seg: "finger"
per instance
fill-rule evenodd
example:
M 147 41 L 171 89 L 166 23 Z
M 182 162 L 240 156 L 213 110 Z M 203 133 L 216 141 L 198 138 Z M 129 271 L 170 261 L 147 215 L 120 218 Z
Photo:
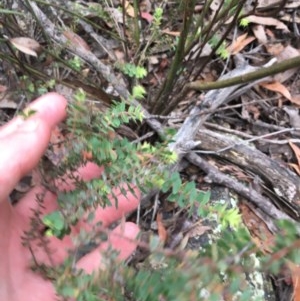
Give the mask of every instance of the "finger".
M 36 186 L 28 192 L 14 207 L 14 210 L 16 214 L 16 218 L 18 216 L 22 217 L 24 230 L 29 228 L 31 218 L 33 217 L 34 213 L 38 211 L 40 214 L 40 218 L 58 209 L 57 198 L 56 194 L 51 192 L 42 186 Z
M 110 197 L 112 205 L 105 208 L 98 207 L 94 213 L 95 216 L 93 222 L 89 224 L 84 221 L 80 221 L 73 230 L 79 232 L 82 227 L 87 231 L 91 230 L 96 223 L 101 222 L 102 226 L 106 226 L 117 220 L 136 209 L 139 204 L 141 196 L 139 189 L 135 187 L 132 187 L 132 193 L 127 188 L 127 192 L 126 196 L 121 193 L 119 189 L 114 189 L 114 195 L 118 198 L 117 202 L 113 197 Z M 26 222 L 29 223 L 33 210 L 40 209 L 42 216 L 58 209 L 58 206 L 56 200 L 56 196 L 52 193 L 48 191 L 46 193 L 45 188 L 41 187 L 36 187 L 28 192 L 18 203 L 15 207 L 18 213 L 24 217 Z M 81 180 L 86 181 L 99 177 L 103 169 L 91 162 L 78 169 L 77 175 Z M 68 191 L 74 188 L 74 184 L 71 180 L 67 180 L 63 182 L 62 181 L 58 181 L 59 189 Z M 37 202 L 38 196 L 43 201 Z
M 101 244 L 98 248 L 94 250 L 90 253 L 79 260 L 77 264 L 77 268 L 83 269 L 89 274 L 100 269 L 104 269 L 105 267 L 104 260 L 105 252 L 109 251 L 111 248 L 118 252 L 118 259 L 123 260 L 127 259 L 135 250 L 137 246 L 136 239 L 140 231 L 137 225 L 133 223 L 127 222 L 126 224 L 120 225 L 112 231 L 109 237 L 108 242 Z
M 99 206 L 94 212 L 94 218 L 92 222 L 80 221 L 76 227 L 78 231 L 82 228 L 88 231 L 92 230 L 93 226 L 100 222 L 103 227 L 105 227 L 118 220 L 125 216 L 127 214 L 135 210 L 138 206 L 140 202 L 141 196 L 139 189 L 136 187 L 131 187 L 132 193 L 127 186 L 122 187 L 126 190 L 126 196 L 121 192 L 119 188 L 113 188 L 113 194 L 116 198 L 110 196 L 111 206 L 106 206 L 108 207 L 103 208 Z
M 46 190 L 42 187 L 36 187 L 26 195 L 20 203 L 16 205 L 16 210 L 19 214 L 14 216 L 17 219 L 23 221 L 23 229 L 29 231 L 31 223 L 31 218 L 35 210 L 39 210 L 41 219 L 46 214 L 58 209 L 58 206 L 56 200 L 56 195 Z M 79 233 L 82 228 L 88 231 L 92 231 L 92 225 L 81 221 L 79 221 L 77 225 L 73 227 L 70 235 L 65 236 L 62 240 L 55 237 L 48 237 L 47 239 L 49 243 L 47 251 L 40 247 L 39 241 L 36 245 L 33 242 L 32 249 L 38 262 L 42 262 L 50 264 L 59 264 L 67 258 L 70 250 L 74 249 L 74 244 L 71 237 Z M 123 196 L 119 198 L 118 205 L 116 208 L 116 203 L 113 207 L 101 208 L 95 211 L 96 218 L 93 224 L 97 221 L 101 221 L 103 227 L 119 219 L 136 208 L 139 204 L 140 196 L 139 190 L 135 188 L 135 194 L 128 192 L 127 197 Z M 124 225 L 130 225 L 132 226 L 125 226 L 129 228 L 128 232 L 130 235 L 132 227 L 135 229 L 130 222 Z M 37 195 L 44 200 L 41 202 L 32 202 L 32 199 L 37 200 Z M 132 246 L 129 244 L 124 244 L 125 249 L 121 252 L 128 250 L 127 247 Z M 113 237 L 112 243 L 115 245 L 116 237 Z M 129 253 L 121 253 L 122 256 L 128 254 Z M 126 228 L 124 233 L 127 233 Z M 49 258 L 49 252 L 51 255 Z M 120 226 L 118 229 L 121 230 Z
M 20 240 L 23 236 L 23 233 L 31 233 L 34 231 L 36 239 L 29 239 L 30 243 L 31 252 L 26 252 L 29 261 L 34 253 L 36 262 L 51 265 L 56 265 L 61 263 L 68 257 L 68 251 L 73 249 L 74 245 L 70 235 L 66 235 L 63 239 L 59 239 L 53 236 L 51 237 L 44 237 L 44 232 L 46 227 L 42 222 L 38 222 L 38 217 L 41 221 L 45 215 L 58 209 L 57 198 L 56 194 L 52 193 L 41 186 L 36 186 L 23 197 L 13 209 L 12 223 L 20 225 L 21 233 Z M 33 219 L 37 222 L 32 223 Z
M 84 268 L 89 273 L 94 268 L 104 267 L 101 261 L 101 254 L 110 249 L 111 248 L 119 253 L 118 259 L 123 260 L 127 259 L 132 254 L 138 245 L 135 241 L 139 233 L 139 229 L 137 225 L 131 222 L 127 222 L 120 225 L 109 234 L 108 241 L 103 243 L 97 248 L 82 258 L 78 262 L 78 267 Z M 54 266 L 60 264 L 70 255 L 70 251 L 74 251 L 74 242 L 71 236 L 67 234 L 63 239 L 59 239 L 54 236 L 47 238 L 47 245 L 45 242 L 42 246 L 40 241 L 32 241 L 30 245 L 31 247 L 31 251 L 28 255 L 29 260 L 33 253 L 36 262 Z
M 28 120 L 36 119 L 40 119 L 42 120 L 52 128 L 66 117 L 66 103 L 67 105 L 66 99 L 62 96 L 56 93 L 49 93 L 40 97 L 34 101 L 28 106 L 26 110 L 32 110 L 36 112 L 30 118 L 25 120 L 21 115 L 16 117 L 5 125 L 1 127 L 0 134 L 0 139 L 13 133 L 24 126 L 24 124 L 28 122 Z
M 6 172 L 0 174 L 0 199 L 4 201 L 17 182 L 35 166 L 46 149 L 49 141 L 52 127 L 59 122 L 65 117 L 65 111 L 66 101 L 60 96 L 53 93 L 39 99 L 39 100 L 32 106 L 41 110 L 28 119 L 24 120 L 17 118 L 0 130 L 0 170 Z
M 20 201 L 16 204 L 15 209 L 18 213 L 20 215 L 24 217 L 26 222 L 29 223 L 34 211 L 39 210 L 43 216 L 58 209 L 57 197 L 53 192 L 47 191 L 45 187 L 39 185 L 30 190 Z M 84 166 L 80 167 L 76 173 L 76 178 L 85 181 L 89 181 L 100 176 L 103 169 L 99 167 L 94 163 L 89 162 Z M 74 182 L 70 179 L 66 179 L 65 181 L 57 180 L 58 189 L 62 191 L 69 191 L 75 188 Z M 36 181 L 42 183 L 41 179 L 38 179 L 39 175 L 36 175 Z
M 41 218 L 46 214 L 58 209 L 57 199 L 55 194 L 48 191 L 42 186 L 34 187 L 23 199 L 21 199 L 15 207 L 16 213 L 15 218 L 23 221 L 23 229 L 29 230 L 33 213 L 38 210 Z M 136 187 L 133 193 L 128 191 L 126 196 L 122 195 L 119 190 L 115 190 L 115 195 L 119 194 L 118 205 L 117 207 L 114 198 L 111 198 L 113 206 L 105 208 L 106 209 L 100 208 L 95 212 L 96 217 L 94 223 L 101 221 L 103 227 L 119 219 L 126 214 L 134 210 L 138 206 L 140 199 L 140 192 Z M 51 237 L 47 238 L 49 242 L 48 246 L 51 254 L 49 258 L 49 253 L 38 245 L 31 244 L 38 262 L 58 264 L 62 262 L 68 255 L 68 251 L 74 248 L 73 242 L 70 236 L 68 235 L 61 240 L 55 237 Z M 89 180 L 100 175 L 103 170 L 93 163 L 89 163 L 85 166 L 80 168 L 77 175 L 83 180 Z M 87 231 L 92 230 L 92 226 L 81 221 L 74 227 L 72 227 L 71 235 L 75 235 L 79 233 L 80 229 L 84 229 Z M 64 187 L 68 189 L 71 187 Z
M 88 162 L 83 166 L 79 167 L 77 171 L 71 174 L 68 174 L 64 175 L 62 179 L 55 180 L 55 184 L 57 188 L 61 191 L 71 191 L 75 189 L 76 187 L 76 181 L 86 181 L 86 182 L 96 178 L 99 178 L 101 174 L 103 171 L 103 167 L 100 167 L 96 164 L 92 162 Z
M 6 198 L 17 183 L 17 182 L 35 166 L 37 165 L 40 158 L 47 147 L 50 135 L 50 127 L 37 118 L 30 120 L 22 126 L 22 128 L 0 140 L 1 155 L 0 158 L 0 170 L 5 172 L 0 172 L 0 199 Z

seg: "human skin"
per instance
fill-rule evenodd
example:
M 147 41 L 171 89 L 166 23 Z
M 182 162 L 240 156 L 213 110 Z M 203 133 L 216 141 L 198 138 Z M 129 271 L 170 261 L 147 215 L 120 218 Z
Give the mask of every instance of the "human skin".
M 9 195 L 19 180 L 36 166 L 48 145 L 52 129 L 60 122 L 66 118 L 66 100 L 61 96 L 55 93 L 49 93 L 34 101 L 29 107 L 37 112 L 27 119 L 18 116 L 0 129 L 0 301 L 53 301 L 57 299 L 53 285 L 31 269 L 32 256 L 28 249 L 23 246 L 21 238 L 25 231 L 30 230 L 30 219 L 32 215 L 32 209 L 37 207 L 36 194 L 46 191 L 41 185 L 37 185 L 20 200 L 15 207 L 8 202 Z M 139 232 L 138 226 L 133 223 L 123 222 L 109 234 L 108 241 L 78 261 L 77 267 L 83 269 L 88 273 L 103 267 L 101 263 L 101 252 L 110 247 L 118 251 L 120 260 L 126 259 L 136 248 L 134 241 Z M 114 205 L 105 209 L 100 208 L 95 211 L 95 222 L 101 221 L 104 227 L 121 218 L 127 213 L 132 211 L 138 206 L 140 197 L 139 191 L 135 189 L 134 195 L 128 191 L 126 198 L 121 196 L 118 200 L 118 209 Z M 61 240 L 54 237 L 49 238 L 49 246 L 52 251 L 52 263 L 59 264 L 66 258 L 68 249 L 72 248 L 72 239 L 68 236 Z M 98 177 L 101 173 L 101 168 L 92 163 L 88 163 L 78 170 L 78 175 L 85 181 Z M 43 214 L 51 212 L 57 208 L 56 195 L 48 190 L 44 197 L 44 210 Z M 39 263 L 49 264 L 48 256 L 42 247 L 34 246 L 36 257 Z M 80 227 L 89 228 L 82 220 L 71 232 L 76 233 Z

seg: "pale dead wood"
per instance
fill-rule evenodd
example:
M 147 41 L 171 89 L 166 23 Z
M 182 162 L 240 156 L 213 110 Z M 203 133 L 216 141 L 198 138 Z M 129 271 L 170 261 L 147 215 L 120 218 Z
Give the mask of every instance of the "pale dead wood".
M 249 145 L 243 144 L 243 141 L 234 139 L 232 136 L 221 134 L 204 129 L 202 129 L 197 135 L 201 142 L 201 149 L 211 151 L 215 151 L 215 157 L 218 159 L 225 159 L 235 165 L 241 167 L 244 171 L 257 176 L 262 180 L 262 189 L 264 189 L 269 198 L 280 208 L 291 216 L 296 220 L 300 220 L 300 208 L 299 204 L 300 196 L 300 179 L 284 165 L 272 159 L 258 150 L 254 147 Z M 227 151 L 218 152 L 222 149 L 227 147 L 231 147 Z M 260 205 L 256 203 L 256 205 L 263 209 L 264 204 Z
M 189 141 L 193 141 L 198 131 L 204 123 L 211 115 L 212 113 L 222 105 L 226 104 L 230 100 L 232 95 L 238 93 L 238 90 L 242 88 L 245 84 L 241 82 L 240 84 L 221 89 L 213 90 L 207 92 L 201 104 L 196 106 L 191 110 L 190 115 L 186 119 L 177 133 L 174 138 L 175 141 L 171 144 L 170 143 L 170 148 L 175 151 L 176 151 L 179 156 L 183 156 L 182 146 Z M 242 76 L 250 72 L 260 69 L 262 67 L 254 67 L 247 64 L 244 62 L 238 66 L 234 69 L 223 76 L 219 79 L 222 80 L 227 79 L 233 77 Z M 259 82 L 257 81 L 246 84 L 248 90 L 252 87 Z M 210 113 L 206 114 L 200 114 L 204 109 L 208 109 Z M 270 66 L 268 65 L 275 63 L 272 61 L 264 66 Z

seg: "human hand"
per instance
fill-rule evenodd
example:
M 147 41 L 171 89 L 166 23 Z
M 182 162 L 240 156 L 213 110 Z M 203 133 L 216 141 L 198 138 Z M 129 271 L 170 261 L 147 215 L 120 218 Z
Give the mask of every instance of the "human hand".
M 22 245 L 22 238 L 24 231 L 28 231 L 30 227 L 30 220 L 33 211 L 37 206 L 36 195 L 46 190 L 41 186 L 35 187 L 29 192 L 13 207 L 8 200 L 9 195 L 20 179 L 36 166 L 47 147 L 53 127 L 65 118 L 66 99 L 55 93 L 50 93 L 31 103 L 30 108 L 37 111 L 34 115 L 27 119 L 18 117 L 0 128 L 0 264 L 0 301 L 52 301 L 56 300 L 55 290 L 52 283 L 31 270 L 32 256 L 28 249 Z M 130 223 L 124 223 L 112 231 L 109 235 L 108 241 L 102 244 L 95 250 L 78 261 L 77 267 L 83 269 L 88 273 L 101 267 L 101 252 L 110 246 L 119 252 L 119 259 L 124 260 L 133 252 L 136 246 L 133 241 L 139 232 L 137 225 Z M 136 190 L 134 195 L 128 191 L 126 198 L 122 196 L 118 199 L 118 209 L 114 206 L 103 209 L 99 208 L 95 213 L 95 222 L 100 221 L 104 227 L 117 220 L 137 207 L 139 202 L 139 191 Z M 49 246 L 52 251 L 51 255 L 54 264 L 59 264 L 66 258 L 68 249 L 72 248 L 72 241 L 69 235 L 62 240 L 53 237 L 49 238 Z M 101 169 L 93 163 L 89 163 L 77 171 L 80 178 L 86 181 L 98 177 L 101 173 Z M 51 212 L 57 208 L 56 197 L 52 192 L 47 191 L 44 197 L 44 214 Z M 48 256 L 42 248 L 35 246 L 35 253 L 39 262 L 48 264 Z M 81 227 L 87 227 L 82 220 L 77 226 L 72 229 L 73 234 Z

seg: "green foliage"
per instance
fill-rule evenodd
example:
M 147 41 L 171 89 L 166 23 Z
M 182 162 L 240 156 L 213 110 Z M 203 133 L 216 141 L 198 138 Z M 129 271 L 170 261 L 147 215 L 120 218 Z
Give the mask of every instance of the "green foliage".
M 153 29 L 159 29 L 160 26 L 162 21 L 163 13 L 163 9 L 160 7 L 156 7 L 153 15 L 153 19 L 152 23 Z
M 111 300 L 121 300 L 122 292 L 122 288 L 119 282 L 112 281 L 113 278 L 122 273 L 123 266 L 116 262 L 117 253 L 111 250 L 107 257 L 108 259 L 105 265 L 109 268 L 99 273 L 86 274 L 83 270 L 71 268 L 73 263 L 68 260 L 65 261 L 60 267 L 52 268 L 52 274 L 58 278 L 55 284 L 56 289 L 59 295 L 64 298 L 63 300 L 71 298 L 78 301 L 92 301 L 107 300 L 106 298 L 111 298 Z M 111 290 L 107 289 L 111 286 Z M 112 264 L 114 261 L 114 267 Z
M 45 216 L 42 221 L 47 227 L 46 235 L 54 235 L 60 238 L 69 233 L 70 227 L 75 224 L 90 208 L 110 206 L 109 194 L 117 200 L 119 195 L 114 195 L 112 187 L 119 187 L 124 194 L 124 183 L 136 183 L 142 191 L 146 192 L 154 188 L 159 188 L 168 195 L 169 201 L 175 202 L 182 208 L 190 208 L 190 214 L 195 208 L 207 206 L 209 194 L 198 190 L 194 182 L 183 182 L 179 173 L 168 171 L 167 166 L 176 162 L 177 156 L 168 150 L 167 143 L 158 143 L 154 144 L 144 143 L 131 143 L 125 138 L 120 137 L 114 132 L 118 127 L 129 122 L 140 122 L 143 117 L 139 108 L 129 106 L 123 102 L 116 103 L 104 112 L 92 108 L 86 105 L 85 96 L 83 90 L 78 90 L 74 100 L 69 107 L 69 117 L 66 123 L 71 132 L 72 140 L 69 149 L 69 155 L 64 161 L 59 174 L 64 175 L 67 169 L 72 171 L 82 164 L 81 152 L 86 151 L 91 153 L 94 162 L 103 167 L 103 172 L 100 178 L 87 183 L 76 180 L 76 189 L 71 192 L 60 193 L 58 197 L 59 210 Z M 187 294 L 191 294 L 196 287 L 193 278 L 199 271 L 190 270 L 189 259 L 184 263 L 188 266 L 181 267 L 180 262 L 156 251 L 162 245 L 158 242 L 151 246 L 155 258 L 156 264 L 160 263 L 161 267 L 155 270 L 149 269 L 139 271 L 133 281 L 126 278 L 128 289 L 134 293 L 139 300 L 153 300 L 154 296 L 160 295 L 165 297 L 169 300 L 179 300 Z M 72 257 L 54 273 L 55 284 L 60 295 L 78 300 L 94 300 L 98 294 L 110 295 L 109 291 L 99 290 L 99 285 L 95 286 L 95 275 L 86 275 L 81 271 L 70 273 Z M 134 272 L 130 268 L 121 267 L 125 277 Z M 172 284 L 172 290 L 165 286 L 159 279 L 164 279 Z M 88 235 L 81 243 L 86 244 L 91 239 Z M 186 281 L 192 281 L 187 288 L 182 284 Z M 110 253 L 109 258 L 115 267 L 115 262 Z M 121 294 L 116 293 L 115 300 L 119 300 Z M 104 272 L 101 281 L 105 281 L 106 274 Z M 232 222 L 231 214 L 226 221 Z M 174 290 L 175 282 L 180 284 Z M 224 207 L 222 215 L 226 216 Z M 206 273 L 208 267 L 204 267 L 204 272 Z M 143 294 L 140 289 L 144 285 Z M 113 267 L 109 266 L 107 273 Z M 156 168 L 158 161 L 160 168 Z M 76 280 L 80 278 L 80 283 Z M 203 281 L 203 286 L 207 282 Z M 88 286 L 88 290 L 83 289 Z M 188 273 L 184 272 L 187 268 Z
M 22 80 L 23 84 L 26 88 L 26 92 L 28 93 L 30 97 L 38 95 L 38 96 L 42 95 L 46 93 L 54 87 L 56 83 L 56 80 L 54 79 L 50 79 L 46 81 L 39 80 L 35 81 L 33 81 L 30 77 L 26 76 L 22 76 Z
M 226 231 L 223 238 L 218 241 L 214 244 L 204 246 L 202 250 L 189 252 L 182 256 L 172 256 L 160 253 L 155 261 L 152 259 L 144 266 L 135 272 L 129 268 L 126 270 L 127 288 L 133 294 L 134 300 L 138 300 L 149 301 L 158 299 L 179 301 L 184 300 L 222 300 L 224 291 L 230 292 L 230 294 L 235 296 L 234 300 L 263 300 L 255 297 L 256 294 L 253 288 L 247 284 L 247 279 L 240 274 L 241 270 L 245 269 L 249 275 L 255 270 L 253 262 L 253 258 L 250 254 L 253 249 L 253 245 L 249 243 L 249 235 L 244 229 L 240 229 L 235 232 Z M 232 245 L 237 247 L 233 250 L 229 250 L 228 247 Z
M 43 217 L 43 222 L 48 228 L 46 231 L 46 236 L 55 236 L 61 239 L 64 235 L 69 234 L 70 229 L 68 225 L 66 225 L 64 218 L 61 212 L 59 211 L 55 211 Z
M 74 57 L 68 60 L 69 65 L 75 70 L 78 71 L 80 71 L 82 67 L 83 62 L 78 56 L 74 56 Z
M 223 41 L 220 46 L 216 49 L 216 54 L 220 56 L 223 59 L 227 59 L 229 57 L 229 53 L 227 49 L 226 50 L 226 45 L 224 41 Z M 209 43 L 213 48 L 217 46 L 220 40 L 216 35 L 210 39 Z
M 238 208 L 234 208 L 228 209 L 227 203 L 223 205 L 217 206 L 214 209 L 217 214 L 219 220 L 223 228 L 227 228 L 229 227 L 235 229 L 239 228 L 242 224 L 242 220 Z
M 136 85 L 138 86 L 134 86 L 133 89 L 132 95 L 134 99 L 135 99 L 139 100 L 144 98 L 144 96 L 146 93 L 145 89 L 140 85 Z
M 165 16 L 162 7 L 155 7 L 152 23 L 145 27 L 145 40 L 140 44 L 143 37 L 137 17 L 134 21 L 124 15 L 126 30 L 129 38 L 123 36 L 116 25 L 111 31 L 119 34 L 124 47 L 134 54 L 133 63 L 115 64 L 131 84 L 132 94 L 126 101 L 114 102 L 106 111 L 101 111 L 88 101 L 83 90 L 78 90 L 68 108 L 68 119 L 65 124 L 68 137 L 66 143 L 66 156 L 55 170 L 53 177 L 60 180 L 68 172 L 74 182 L 75 191 L 59 193 L 58 198 L 58 210 L 41 218 L 47 235 L 63 238 L 78 221 L 89 212 L 88 220 L 92 221 L 94 208 L 111 206 L 111 197 L 118 201 L 114 188 L 119 188 L 122 194 L 126 194 L 125 186 L 133 192 L 131 184 L 137 185 L 144 194 L 154 189 L 160 191 L 163 202 L 172 202 L 175 208 L 192 219 L 196 217 L 215 226 L 207 234 L 208 239 L 196 250 L 184 252 L 180 249 L 163 249 L 163 243 L 158 236 L 152 235 L 149 240 L 149 244 L 141 246 L 150 251 L 150 255 L 141 266 L 129 267 L 119 263 L 116 259 L 117 254 L 109 250 L 106 255 L 106 270 L 89 275 L 80 270 L 75 270 L 74 265 L 78 258 L 73 254 L 62 264 L 56 267 L 38 267 L 43 275 L 53 281 L 59 295 L 63 298 L 83 301 L 104 300 L 135 300 L 139 301 L 166 300 L 222 300 L 224 291 L 234 295 L 234 300 L 261 300 L 255 292 L 253 286 L 244 275 L 248 276 L 267 271 L 278 272 L 284 262 L 259 253 L 248 232 L 242 225 L 238 208 L 231 208 L 227 205 L 211 204 L 209 192 L 199 190 L 198 184 L 185 178 L 183 173 L 174 172 L 171 166 L 177 162 L 177 155 L 169 150 L 167 140 L 162 142 L 133 142 L 121 136 L 118 131 L 126 125 L 141 126 L 143 119 L 142 107 L 130 105 L 132 99 L 138 100 L 143 99 L 147 91 L 137 81 L 146 77 L 147 71 L 144 67 L 155 47 L 168 45 L 170 51 L 176 51 L 174 63 L 166 75 L 166 79 L 156 97 L 157 113 L 168 107 L 168 101 L 181 90 L 185 82 L 176 83 L 178 78 L 184 73 L 183 81 L 188 79 L 186 58 L 196 40 L 200 49 L 208 42 L 216 50 L 216 54 L 225 59 L 229 57 L 224 40 L 214 29 L 224 25 L 226 20 L 237 12 L 237 1 L 225 0 L 215 19 L 215 24 L 206 24 L 206 15 L 192 15 L 197 1 L 182 1 L 172 12 L 177 19 L 179 15 L 182 22 L 176 22 L 176 31 L 181 33 L 180 37 L 166 39 L 161 30 L 172 24 L 175 20 Z M 298 232 L 294 225 L 287 222 L 282 222 L 277 224 L 285 238 L 278 236 L 272 248 L 278 253 L 286 247 L 286 258 L 299 262 L 299 247 L 293 247 Z M 81 4 L 76 1 L 74 7 L 79 16 L 86 15 L 92 23 L 90 16 L 96 16 L 105 22 L 114 24 L 115 20 L 102 2 Z M 89 182 L 80 181 L 73 172 L 89 159 L 103 168 L 102 176 Z M 52 79 L 47 82 L 33 82 L 29 77 L 23 77 L 25 85 L 30 95 L 35 93 L 40 94 L 53 88 L 56 82 Z M 81 231 L 77 237 L 71 237 L 77 242 L 78 248 L 88 246 L 97 239 L 106 242 L 107 234 L 95 231 L 90 234 Z M 66 60 L 72 70 L 80 71 L 85 62 L 76 56 Z M 167 129 L 169 141 L 175 133 L 176 129 Z M 20 114 L 26 119 L 35 112 L 26 111 Z M 248 26 L 247 19 L 240 19 L 240 26 Z M 253 255 L 260 260 L 261 266 L 256 266 Z M 195 59 L 192 65 L 197 66 L 203 63 Z M 126 27 L 130 21 L 134 25 L 130 28 Z M 82 155 L 88 152 L 89 158 Z M 97 27 L 98 32 L 104 29 Z M 162 106 L 157 105 L 160 99 Z M 138 2 L 134 1 L 135 9 Z M 204 13 L 206 4 L 210 1 L 204 3 Z M 133 44 L 136 48 L 130 49 Z M 184 232 L 178 234 L 188 235 Z
M 249 20 L 246 18 L 242 18 L 240 21 L 239 25 L 245 28 L 246 26 L 247 28 L 249 24 Z
M 103 167 L 103 172 L 100 178 L 87 183 L 76 180 L 76 190 L 59 194 L 58 200 L 59 210 L 47 215 L 43 219 L 48 235 L 54 235 L 60 238 L 69 233 L 69 229 L 91 208 L 110 206 L 110 194 L 117 200 L 118 196 L 113 193 L 113 187 L 119 187 L 124 194 L 124 183 L 134 183 L 144 192 L 157 188 L 167 195 L 168 200 L 177 204 L 181 208 L 189 211 L 190 216 L 196 211 L 203 219 L 212 220 L 217 216 L 217 222 L 222 225 L 218 232 L 211 233 L 210 242 L 202 246 L 200 250 L 183 254 L 175 252 L 172 256 L 163 250 L 161 242 L 155 236 L 150 239 L 149 248 L 151 255 L 138 270 L 116 263 L 116 255 L 110 252 L 107 256 L 108 263 L 107 269 L 99 274 L 86 275 L 83 271 L 71 270 L 74 260 L 72 256 L 63 264 L 53 270 L 46 268 L 47 274 L 51 273 L 58 293 L 61 297 L 85 301 L 96 300 L 101 296 L 115 300 L 122 300 L 124 287 L 122 283 L 126 283 L 125 288 L 135 300 L 147 301 L 160 299 L 169 300 L 220 300 L 223 291 L 228 290 L 239 300 L 248 300 L 249 296 L 254 296 L 254 291 L 245 278 L 241 277 L 241 271 L 258 274 L 263 267 L 255 267 L 249 258 L 249 254 L 255 253 L 255 246 L 251 242 L 249 234 L 241 225 L 240 215 L 235 207 L 231 209 L 224 205 L 210 205 L 208 192 L 199 191 L 194 181 L 183 181 L 179 173 L 170 171 L 167 167 L 176 162 L 176 155 L 169 151 L 166 143 L 132 143 L 116 134 L 116 130 L 123 124 L 131 122 L 141 122 L 143 116 L 140 109 L 121 102 L 115 104 L 110 108 L 103 112 L 87 106 L 84 92 L 79 90 L 69 108 L 69 118 L 66 124 L 72 133 L 72 139 L 69 150 L 69 154 L 62 167 L 61 175 L 65 175 L 65 170 L 75 170 L 82 162 L 81 151 L 91 152 L 94 162 Z M 91 237 L 87 234 L 81 235 L 81 245 L 87 244 L 100 233 L 93 233 Z M 122 282 L 112 281 L 115 274 L 122 278 Z
M 133 64 L 128 63 L 124 64 L 117 63 L 116 66 L 118 68 L 125 74 L 132 78 L 142 79 L 143 78 L 147 75 L 147 72 L 145 68 L 140 66 L 137 66 Z

